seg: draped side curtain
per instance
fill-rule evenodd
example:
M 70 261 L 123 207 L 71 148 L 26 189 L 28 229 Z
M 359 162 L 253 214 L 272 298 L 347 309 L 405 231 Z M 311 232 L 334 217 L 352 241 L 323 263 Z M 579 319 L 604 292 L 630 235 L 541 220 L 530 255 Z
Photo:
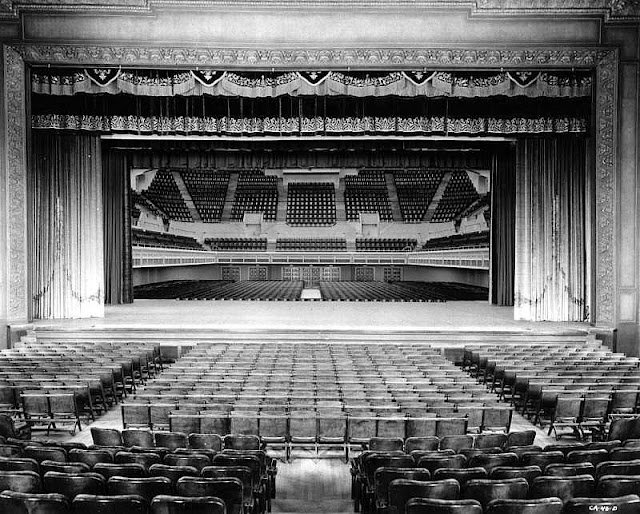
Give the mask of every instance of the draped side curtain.
M 514 248 L 515 226 L 515 149 L 513 145 L 509 145 L 494 152 L 491 159 L 491 190 L 492 194 L 491 215 L 491 304 L 506 306 L 512 306 L 514 301 Z
M 584 138 L 522 139 L 517 146 L 516 223 L 515 319 L 542 321 L 584 321 L 589 319 L 589 307 L 586 302 L 587 297 L 585 269 L 586 253 L 585 227 L 589 227 L 585 207 L 586 147 Z
M 102 198 L 101 163 L 101 150 L 99 136 L 84 134 L 63 134 L 47 132 L 33 134 L 31 168 L 31 248 L 31 284 L 33 317 L 41 319 L 54 318 L 95 317 L 104 315 Z
M 104 268 L 105 304 L 133 303 L 131 240 L 129 168 L 126 154 L 112 151 L 103 153 L 103 172 L 104 220 L 103 224 L 104 236 Z

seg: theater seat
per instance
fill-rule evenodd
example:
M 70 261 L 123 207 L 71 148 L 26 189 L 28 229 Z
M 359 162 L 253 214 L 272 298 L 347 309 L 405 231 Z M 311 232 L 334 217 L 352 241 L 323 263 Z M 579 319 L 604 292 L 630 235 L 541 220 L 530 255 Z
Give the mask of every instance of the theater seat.
M 144 498 L 134 495 L 117 495 L 105 496 L 97 495 L 81 494 L 76 496 L 72 503 L 72 514 L 146 514 L 148 510 L 148 505 Z
M 63 495 L 54 493 L 50 494 L 43 494 L 25 493 L 6 490 L 0 493 L 0 512 L 7 514 L 22 513 L 29 514 L 34 513 L 41 514 L 70 514 L 70 507 L 67 498 Z
M 481 504 L 475 500 L 449 500 L 421 498 L 411 498 L 406 505 L 406 514 L 483 514 L 483 510 Z
M 497 499 L 526 499 L 529 488 L 527 481 L 523 478 L 514 478 L 512 479 L 477 479 L 468 481 L 462 489 L 461 497 L 467 499 L 473 499 L 478 501 L 482 504 L 483 508 L 487 506 L 490 501 Z
M 157 495 L 151 503 L 150 510 L 150 514 L 228 514 L 224 501 L 219 498 L 210 496 L 204 497 L 189 497 L 166 495 Z
M 561 514 L 563 510 L 563 504 L 561 500 L 557 498 L 543 498 L 539 499 L 498 499 L 490 501 L 483 514 Z

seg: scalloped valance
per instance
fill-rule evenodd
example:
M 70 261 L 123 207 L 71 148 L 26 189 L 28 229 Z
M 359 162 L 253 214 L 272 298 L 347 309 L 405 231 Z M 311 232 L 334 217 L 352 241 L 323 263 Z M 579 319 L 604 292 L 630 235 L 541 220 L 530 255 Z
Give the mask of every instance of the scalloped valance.
M 149 70 L 110 68 L 90 68 L 74 70 L 45 70 L 35 68 L 32 74 L 32 93 L 65 96 L 79 94 L 129 94 L 137 96 L 198 96 L 202 95 L 259 98 L 290 96 L 335 96 L 374 97 L 378 96 L 471 98 L 492 96 L 569 98 L 588 97 L 592 92 L 592 77 L 589 72 L 581 71 L 575 72 L 515 70 L 500 72 L 455 72 L 430 70 L 369 73 L 349 73 L 326 71 L 263 73 L 214 70 Z

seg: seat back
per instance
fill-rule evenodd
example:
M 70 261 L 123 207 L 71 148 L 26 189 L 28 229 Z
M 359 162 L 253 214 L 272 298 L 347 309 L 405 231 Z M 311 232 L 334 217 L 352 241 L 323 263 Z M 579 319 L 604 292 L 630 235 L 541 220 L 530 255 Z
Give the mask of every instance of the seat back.
M 539 499 L 497 499 L 490 501 L 485 511 L 485 514 L 561 514 L 563 510 L 563 504 L 561 500 L 557 498 L 543 498 Z
M 0 493 L 0 512 L 8 514 L 20 513 L 31 514 L 31 513 L 54 514 L 69 514 L 70 510 L 69 503 L 66 497 L 60 494 L 45 494 L 27 493 L 5 490 Z
M 142 497 L 148 502 L 152 500 L 154 496 L 161 494 L 173 494 L 173 489 L 171 479 L 164 477 L 145 477 L 137 478 L 117 476 L 112 476 L 107 483 L 107 490 L 109 495 L 136 495 Z
M 226 514 L 229 512 L 226 508 L 225 503 L 222 499 L 210 496 L 204 497 L 191 497 L 162 495 L 158 495 L 152 500 L 150 508 L 150 514 Z
M 125 463 L 121 464 L 109 463 L 98 463 L 93 467 L 92 471 L 101 475 L 107 480 L 113 476 L 117 476 L 135 478 L 139 478 L 147 476 L 147 471 L 145 467 L 138 463 Z
M 527 481 L 523 478 L 513 478 L 511 479 L 478 479 L 468 481 L 462 489 L 462 497 L 466 499 L 474 499 L 480 502 L 484 509 L 490 501 L 497 499 L 523 499 L 527 498 L 529 487 Z
M 192 497 L 211 496 L 215 496 L 223 500 L 227 508 L 227 514 L 240 514 L 243 509 L 243 491 L 242 482 L 236 477 L 221 478 L 184 477 L 179 479 L 176 485 L 176 491 L 178 495 Z
M 406 505 L 406 514 L 482 514 L 482 507 L 479 502 L 472 500 L 449 500 L 421 498 L 411 498 Z
M 8 490 L 23 493 L 38 493 L 42 492 L 42 487 L 40 477 L 38 474 L 32 471 L 0 471 L 0 491 Z
M 99 446 L 122 446 L 124 445 L 121 433 L 118 429 L 90 427 L 93 443 L 93 444 Z
M 71 501 L 79 494 L 91 494 L 100 495 L 105 494 L 105 481 L 103 477 L 96 473 L 83 473 L 79 474 L 73 473 L 66 473 L 50 471 L 44 474 L 43 483 L 45 491 L 49 493 L 57 493 L 62 494 Z
M 88 513 L 109 514 L 146 514 L 148 509 L 147 504 L 144 498 L 134 495 L 114 495 L 106 496 L 100 495 L 78 494 L 72 502 L 72 510 L 73 514 L 84 514 Z
M 565 502 L 574 497 L 583 497 L 592 494 L 595 487 L 595 479 L 590 475 L 580 475 L 571 477 L 551 476 L 541 476 L 534 479 L 531 485 L 530 498 L 537 498 L 556 497 Z
M 409 500 L 413 498 L 431 498 L 455 500 L 459 498 L 460 491 L 460 487 L 457 481 L 453 479 L 426 481 L 421 481 L 402 479 L 395 479 L 388 485 L 388 496 L 389 506 L 399 513 L 405 512 L 406 505 Z

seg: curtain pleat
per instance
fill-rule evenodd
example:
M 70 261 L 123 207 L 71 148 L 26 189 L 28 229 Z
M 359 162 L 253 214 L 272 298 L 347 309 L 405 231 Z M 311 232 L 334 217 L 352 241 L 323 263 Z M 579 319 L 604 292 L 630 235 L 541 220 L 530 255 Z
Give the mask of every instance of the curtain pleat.
M 589 311 L 586 301 L 585 263 L 586 257 L 585 228 L 587 224 L 585 208 L 585 177 L 586 151 L 584 139 L 580 138 L 522 139 L 517 146 L 516 243 L 515 297 L 515 318 L 527 320 L 576 321 L 588 321 Z
M 114 152 L 105 152 L 103 156 L 104 229 L 104 268 L 105 304 L 115 304 L 132 303 L 133 299 L 132 278 L 130 205 L 129 168 L 126 154 Z
M 515 146 L 508 145 L 493 154 L 491 164 L 491 190 L 492 194 L 491 215 L 491 303 L 503 306 L 512 306 L 514 302 L 514 258 L 515 216 Z
M 99 136 L 91 135 L 44 133 L 33 133 L 31 168 L 32 200 L 30 221 L 33 253 L 31 251 L 31 284 L 34 318 L 44 319 L 103 316 L 104 312 L 103 296 L 102 213 L 101 152 Z
M 161 168 L 165 167 L 194 168 L 243 169 L 266 168 L 352 167 L 423 168 L 478 168 L 487 169 L 490 165 L 490 158 L 486 152 L 453 151 L 431 151 L 425 152 L 405 150 L 397 148 L 392 151 L 374 147 L 375 151 L 350 149 L 337 149 L 329 151 L 324 149 L 283 147 L 275 150 L 254 148 L 247 145 L 247 149 L 227 151 L 223 149 L 218 151 L 193 147 L 182 150 L 140 149 L 129 152 L 132 168 Z

